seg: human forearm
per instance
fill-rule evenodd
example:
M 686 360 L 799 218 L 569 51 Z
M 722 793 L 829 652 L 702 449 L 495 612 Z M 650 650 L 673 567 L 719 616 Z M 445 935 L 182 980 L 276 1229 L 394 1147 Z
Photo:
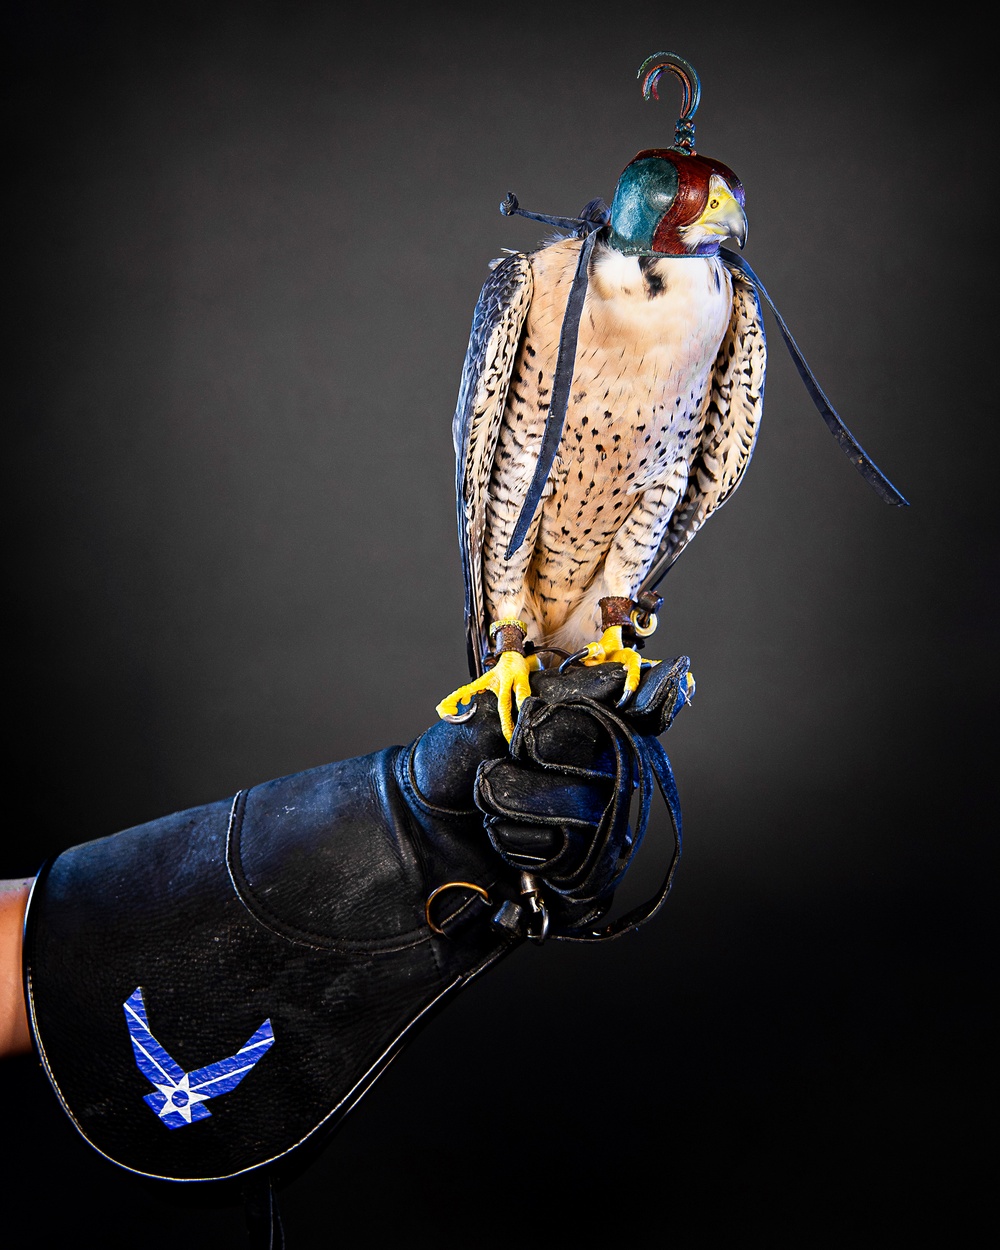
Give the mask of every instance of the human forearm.
M 31 1045 L 24 999 L 21 966 L 21 948 L 23 923 L 26 904 L 32 883 L 31 879 L 0 880 L 0 1057 L 30 1051 Z

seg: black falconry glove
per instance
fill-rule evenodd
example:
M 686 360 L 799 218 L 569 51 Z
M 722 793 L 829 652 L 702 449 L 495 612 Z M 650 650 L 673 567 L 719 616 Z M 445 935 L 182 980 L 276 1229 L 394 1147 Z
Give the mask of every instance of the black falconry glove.
M 437 723 L 412 744 L 310 770 L 65 851 L 41 871 L 29 901 L 25 935 L 25 974 L 33 1038 L 50 1081 L 80 1133 L 101 1153 L 130 1171 L 167 1180 L 212 1180 L 263 1168 L 336 1125 L 430 1012 L 527 937 L 596 940 L 635 928 L 661 906 L 670 874 L 654 899 L 602 928 L 600 921 L 641 839 L 656 781 L 668 800 L 679 851 L 679 811 L 668 763 L 657 738 L 687 697 L 688 661 L 683 659 L 650 669 L 626 713 L 613 710 L 624 679 L 617 665 L 535 673 L 508 751 L 490 698 L 464 724 Z

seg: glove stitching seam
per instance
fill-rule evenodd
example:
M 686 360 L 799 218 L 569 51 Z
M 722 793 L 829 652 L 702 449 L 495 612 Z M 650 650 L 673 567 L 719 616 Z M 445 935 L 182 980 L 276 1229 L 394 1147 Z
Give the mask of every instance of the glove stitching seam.
M 405 768 L 400 778 L 404 788 L 416 804 L 429 814 L 452 820 L 468 819 L 480 817 L 481 813 L 474 807 L 470 809 L 453 809 L 436 806 L 424 798 L 417 787 L 413 772 L 413 762 L 417 743 L 413 743 L 408 751 Z
M 257 896 L 243 869 L 240 853 L 240 836 L 248 791 L 239 791 L 233 800 L 227 832 L 225 856 L 227 870 L 236 896 L 255 921 L 275 935 L 289 942 L 335 953 L 381 955 L 414 948 L 429 941 L 428 935 L 414 929 L 400 935 L 398 939 L 387 939 L 394 944 L 376 945 L 350 943 L 294 926 L 280 919 Z M 404 940 L 411 932 L 419 935 L 413 940 Z

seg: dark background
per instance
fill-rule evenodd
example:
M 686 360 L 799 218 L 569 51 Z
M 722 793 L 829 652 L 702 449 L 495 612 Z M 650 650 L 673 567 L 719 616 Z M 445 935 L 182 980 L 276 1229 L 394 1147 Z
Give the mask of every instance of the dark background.
M 653 655 L 691 654 L 699 695 L 668 736 L 685 810 L 686 850 L 669 908 L 640 936 L 604 947 L 525 949 L 469 990 L 395 1064 L 311 1169 L 288 1184 L 283 1199 L 291 1245 L 638 1243 L 650 1221 L 676 1244 L 894 1245 L 939 1223 L 959 1245 L 985 1175 L 978 1114 L 986 1094 L 987 910 L 992 903 L 991 725 L 995 388 L 995 278 L 981 252 L 996 224 L 984 73 L 973 45 L 862 9 L 761 18 L 750 5 L 506 6 L 474 11 L 294 3 L 116 6 L 43 0 L 7 7 L 10 141 L 6 200 L 7 668 L 13 680 L 3 875 L 30 874 L 56 850 L 279 775 L 414 737 L 465 671 L 449 426 L 474 303 L 492 256 L 536 242 L 540 228 L 496 212 L 508 188 L 538 211 L 575 214 L 642 147 L 670 143 L 677 98 L 669 82 L 660 107 L 643 105 L 634 72 L 647 53 L 670 47 L 691 59 L 702 77 L 698 149 L 735 167 L 747 187 L 751 260 L 846 421 L 913 504 L 893 511 L 863 485 L 814 413 L 773 328 L 765 421 L 747 482 L 671 574 Z M 61 1113 L 34 1058 L 0 1072 L 11 1200 L 33 1229 L 16 1244 L 119 1246 L 140 1228 L 145 1246 L 242 1245 L 241 1213 L 231 1198 L 129 1177 L 91 1152 Z M 967 30 L 974 10 L 948 7 L 948 30 Z

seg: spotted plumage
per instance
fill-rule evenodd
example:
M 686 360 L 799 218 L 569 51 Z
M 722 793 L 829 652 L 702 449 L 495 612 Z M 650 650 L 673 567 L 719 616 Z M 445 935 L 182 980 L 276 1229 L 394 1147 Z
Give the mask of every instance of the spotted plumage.
M 477 307 L 454 428 L 458 468 L 459 524 L 467 589 L 467 626 L 471 664 L 480 672 L 490 621 L 514 617 L 526 621 L 533 642 L 574 651 L 599 634 L 601 596 L 633 597 L 659 554 L 676 555 L 737 485 L 751 453 L 762 400 L 765 354 L 759 307 L 752 286 L 718 257 L 634 257 L 599 241 L 591 260 L 566 419 L 557 455 L 525 543 L 510 559 L 504 556 L 537 459 L 548 407 L 563 317 L 581 243 L 571 238 L 504 259 L 492 272 Z

